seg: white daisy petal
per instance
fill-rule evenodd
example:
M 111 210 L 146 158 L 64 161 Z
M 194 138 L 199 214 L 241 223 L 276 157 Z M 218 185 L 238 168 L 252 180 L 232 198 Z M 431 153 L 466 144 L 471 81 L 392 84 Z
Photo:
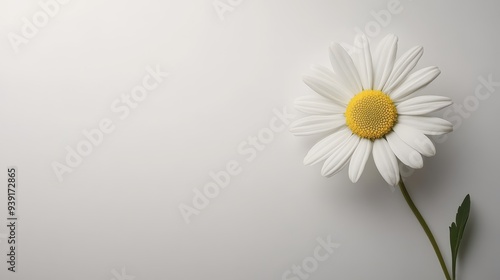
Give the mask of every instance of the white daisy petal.
M 452 101 L 450 98 L 441 96 L 434 96 L 428 95 L 426 96 L 419 96 L 403 101 L 396 105 L 397 110 L 399 114 L 404 115 L 421 115 L 433 112 L 441 109 L 451 105 Z
M 398 39 L 394 34 L 389 34 L 383 39 L 379 45 L 374 58 L 374 90 L 382 90 L 386 83 L 393 69 L 397 51 L 397 43 Z
M 395 62 L 393 70 L 388 80 L 383 89 L 383 92 L 390 94 L 408 75 L 413 69 L 416 65 L 423 54 L 423 46 L 416 46 L 411 49 L 405 53 Z
M 400 161 L 411 168 L 418 169 L 423 167 L 423 160 L 421 155 L 407 144 L 395 133 L 390 133 L 385 136 L 389 145 L 394 153 Z
M 374 161 L 377 168 L 384 179 L 388 184 L 394 186 L 398 183 L 400 178 L 399 171 L 398 163 L 396 157 L 392 151 L 388 143 L 385 139 L 381 138 L 374 141 L 372 154 L 373 154 Z
M 439 118 L 435 117 L 421 116 L 406 116 L 402 115 L 398 117 L 398 123 L 410 126 L 421 131 L 427 135 L 440 135 L 454 131 L 453 130 L 453 125 L 449 121 Z
M 324 79 L 330 82 L 331 86 L 335 88 L 337 93 L 343 95 L 346 99 L 350 100 L 354 95 L 351 90 L 350 90 L 342 83 L 341 82 L 342 79 L 335 73 L 330 69 L 326 67 L 319 65 L 313 65 L 310 67 L 312 74 L 313 74 L 323 78 Z
M 355 42 L 355 52 L 353 55 L 353 59 L 355 62 L 360 78 L 363 89 L 373 89 L 373 70 L 371 53 L 369 44 L 368 40 L 364 34 L 361 34 L 356 37 Z
M 360 73 L 361 66 L 359 65 L 361 64 L 359 54 L 360 49 L 355 40 L 354 44 L 356 45 L 349 47 L 345 46 L 344 44 L 340 43 L 340 45 L 344 48 L 351 58 L 358 72 L 360 79 L 361 85 L 363 88 L 363 82 L 362 84 L 363 79 L 362 77 L 362 73 Z
M 313 74 L 326 80 L 333 81 L 334 81 L 333 78 L 335 76 L 334 72 L 330 69 L 324 66 L 320 65 L 312 65 L 311 64 L 310 69 L 312 73 Z
M 338 88 L 335 84 L 328 80 L 323 78 L 319 77 L 304 75 L 303 80 L 307 85 L 317 93 L 322 96 L 335 102 L 340 105 L 345 106 L 347 105 L 350 99 L 345 96 L 341 89 Z
M 305 157 L 304 162 L 305 165 L 312 165 L 324 160 L 330 156 L 336 147 L 340 146 L 353 134 L 347 127 L 324 138 L 313 146 Z
M 380 56 L 381 51 L 382 53 L 383 47 L 392 36 L 394 36 L 394 34 L 388 34 L 383 38 L 382 38 L 375 49 L 375 51 L 373 54 L 373 60 L 374 64 L 378 62 L 378 59 Z
M 332 114 L 330 115 L 313 115 L 302 118 L 293 122 L 290 126 L 290 132 L 298 136 L 302 136 L 320 133 L 330 131 L 334 131 L 340 127 L 345 125 L 345 118 L 343 114 Z
M 429 157 L 435 155 L 436 151 L 435 147 L 431 140 L 420 131 L 411 127 L 398 123 L 393 128 L 394 132 L 407 144 L 418 152 L 425 156 Z
M 294 102 L 295 108 L 300 111 L 304 113 L 311 114 L 343 114 L 345 111 L 345 107 L 319 96 L 304 96 L 297 98 Z
M 362 87 L 359 75 L 352 59 L 349 55 L 344 48 L 337 43 L 333 43 L 330 47 L 330 58 L 332 66 L 334 71 L 342 80 L 346 82 L 346 86 L 348 85 L 352 93 L 355 94 L 361 91 Z
M 339 172 L 346 166 L 354 151 L 358 145 L 360 138 L 353 134 L 349 138 L 343 145 L 335 150 L 325 162 L 321 171 L 322 175 L 327 177 L 332 176 Z
M 396 102 L 400 101 L 414 92 L 424 87 L 434 80 L 440 73 L 440 70 L 434 66 L 430 66 L 432 67 L 427 67 L 419 70 L 411 74 L 396 88 L 388 95 Z
M 372 151 L 372 141 L 363 137 L 352 155 L 349 166 L 349 177 L 353 183 L 356 183 L 360 177 L 363 171 L 367 161 Z

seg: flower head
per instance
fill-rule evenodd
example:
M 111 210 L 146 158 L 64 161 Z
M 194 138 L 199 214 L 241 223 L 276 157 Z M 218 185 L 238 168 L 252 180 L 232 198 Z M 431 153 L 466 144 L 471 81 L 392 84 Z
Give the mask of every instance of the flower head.
M 362 173 L 371 153 L 376 166 L 383 178 L 391 185 L 396 185 L 399 181 L 398 159 L 404 164 L 412 168 L 420 168 L 424 165 L 422 156 L 433 156 L 436 152 L 433 143 L 426 135 L 439 135 L 452 131 L 452 124 L 440 118 L 425 115 L 441 109 L 452 104 L 451 98 L 431 95 L 423 96 L 411 96 L 418 90 L 432 82 L 441 72 L 434 66 L 428 67 L 412 72 L 423 53 L 423 48 L 417 45 L 396 59 L 397 45 L 397 37 L 391 34 L 385 37 L 372 55 L 368 40 L 365 35 L 357 35 L 355 42 L 355 46 L 350 55 L 340 44 L 334 43 L 330 46 L 330 58 L 333 70 L 319 66 L 312 66 L 312 74 L 304 76 L 304 82 L 321 96 L 305 96 L 297 99 L 295 103 L 297 109 L 309 115 L 292 123 L 290 130 L 297 135 L 308 135 L 327 132 L 331 133 L 311 148 L 303 162 L 307 165 L 325 161 L 321 172 L 325 176 L 333 176 L 349 164 L 349 176 L 352 182 L 356 182 Z

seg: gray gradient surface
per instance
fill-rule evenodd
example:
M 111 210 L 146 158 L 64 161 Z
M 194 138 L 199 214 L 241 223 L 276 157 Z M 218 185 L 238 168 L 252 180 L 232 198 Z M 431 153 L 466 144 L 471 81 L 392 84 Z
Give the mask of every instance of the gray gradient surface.
M 333 41 L 351 44 L 358 29 L 366 32 L 373 44 L 390 32 L 399 36 L 399 55 L 414 45 L 424 45 L 425 53 L 416 68 L 437 65 L 443 73 L 420 93 L 450 96 L 458 106 L 435 114 L 453 122 L 456 130 L 445 138 L 436 139 L 437 156 L 425 159 L 424 167 L 405 179 L 410 193 L 426 218 L 451 267 L 448 228 L 464 195 L 472 194 L 471 218 L 459 259 L 459 279 L 498 279 L 500 272 L 499 172 L 500 42 L 497 31 L 500 24 L 498 1 L 331 1 L 319 0 L 297 1 L 202 0 L 186 1 L 60 1 L 45 21 L 39 1 L 0 1 L 0 161 L 2 184 L 0 195 L 0 279 L 108 280 L 194 279 L 302 279 L 288 272 L 294 266 L 308 266 L 307 279 L 445 279 L 430 244 L 399 192 L 388 187 L 370 160 L 358 184 L 350 183 L 346 170 L 329 179 L 320 176 L 320 166 L 302 166 L 303 157 L 319 137 L 295 137 L 284 128 L 290 120 L 283 111 L 299 115 L 291 106 L 296 97 L 312 93 L 300 79 L 312 63 L 328 66 L 328 44 Z M 7 271 L 7 224 L 6 169 L 10 165 L 18 166 L 17 273 Z M 194 207 L 193 200 L 205 186 L 212 197 L 196 201 L 205 207 L 185 220 L 178 207 Z M 89 155 L 72 158 L 74 167 L 67 166 L 68 149 L 77 150 L 79 146 Z M 54 170 L 55 161 L 71 170 L 58 177 Z M 89 149 L 83 131 L 98 133 Z M 23 18 L 42 26 L 29 31 Z M 12 43 L 12 32 L 23 38 Z M 135 92 L 137 101 L 125 101 Z M 494 80 L 493 85 L 484 86 L 487 79 Z M 258 145 L 251 144 L 254 138 L 260 139 Z

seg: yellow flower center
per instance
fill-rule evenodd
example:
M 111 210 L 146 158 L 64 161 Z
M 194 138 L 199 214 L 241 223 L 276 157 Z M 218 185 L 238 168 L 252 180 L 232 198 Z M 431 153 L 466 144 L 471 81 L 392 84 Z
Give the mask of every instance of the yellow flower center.
M 347 126 L 351 129 L 352 132 L 360 137 L 374 140 L 382 137 L 391 131 L 397 120 L 397 110 L 393 102 L 390 97 L 381 91 L 377 90 L 363 90 L 352 98 L 347 106 L 345 114 Z

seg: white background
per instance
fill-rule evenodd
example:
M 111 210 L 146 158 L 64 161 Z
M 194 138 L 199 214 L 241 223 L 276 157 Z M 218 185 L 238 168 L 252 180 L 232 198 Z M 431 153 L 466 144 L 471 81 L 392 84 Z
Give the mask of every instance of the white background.
M 19 167 L 18 202 L 18 273 L 7 272 L 7 227 L 0 227 L 1 279 L 116 279 L 123 272 L 138 279 L 282 279 L 284 272 L 314 254 L 318 238 L 329 238 L 341 245 L 309 275 L 309 279 L 444 279 L 432 248 L 399 191 L 388 188 L 371 160 L 357 185 L 350 182 L 345 171 L 329 179 L 320 176 L 320 166 L 302 166 L 302 158 L 319 137 L 296 137 L 287 131 L 279 132 L 251 162 L 236 148 L 267 127 L 274 116 L 273 110 L 293 112 L 292 103 L 296 97 L 312 93 L 300 80 L 311 64 L 329 65 L 328 46 L 331 41 L 352 43 L 357 29 L 366 30 L 373 45 L 389 32 L 399 35 L 399 55 L 414 45 L 424 45 L 425 52 L 417 68 L 433 65 L 439 66 L 443 74 L 420 93 L 449 96 L 460 106 L 469 101 L 463 112 L 449 111 L 445 118 L 455 123 L 455 131 L 437 145 L 437 155 L 425 160 L 424 168 L 405 179 L 410 193 L 432 229 L 450 267 L 448 228 L 465 194 L 472 194 L 471 216 L 459 260 L 459 279 L 497 279 L 500 274 L 499 169 L 499 85 L 487 99 L 478 101 L 473 95 L 481 77 L 500 82 L 499 4 L 495 1 L 400 1 L 398 12 L 381 21 L 375 19 L 391 0 L 340 1 L 312 0 L 244 1 L 223 14 L 223 21 L 210 0 L 176 1 L 145 0 L 141 1 L 72 1 L 64 5 L 27 43 L 19 45 L 17 54 L 8 38 L 10 33 L 22 34 L 23 16 L 30 20 L 41 8 L 37 1 L 2 0 L 0 6 L 0 160 L 2 188 L 0 192 L 1 224 L 6 223 L 6 168 L 12 165 Z M 192 206 L 193 191 L 212 181 L 208 173 L 220 171 L 232 160 L 239 162 L 242 171 L 187 225 L 178 209 L 181 203 Z M 60 182 L 52 167 L 53 161 L 65 164 L 66 146 L 74 148 L 85 139 L 81 130 L 96 129 L 103 118 L 111 119 L 116 128 Z M 122 121 L 110 108 L 113 101 L 142 83 L 147 67 L 158 65 L 171 75 Z

